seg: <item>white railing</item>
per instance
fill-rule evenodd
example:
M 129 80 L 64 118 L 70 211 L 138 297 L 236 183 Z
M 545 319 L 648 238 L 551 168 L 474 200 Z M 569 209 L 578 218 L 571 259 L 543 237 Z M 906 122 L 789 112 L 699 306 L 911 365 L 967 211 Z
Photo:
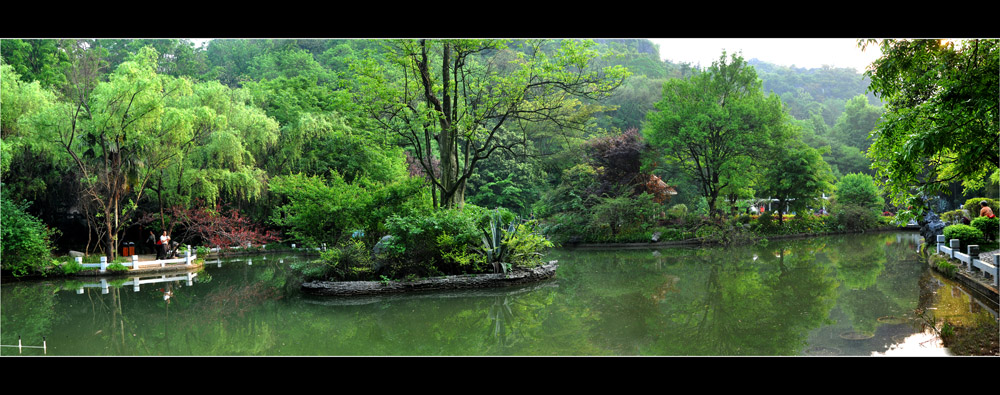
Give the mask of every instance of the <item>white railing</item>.
M 175 263 L 183 263 L 187 266 L 191 266 L 193 261 L 198 258 L 196 254 L 192 254 L 192 249 L 188 244 L 187 249 L 184 253 L 184 257 L 171 259 L 160 259 L 152 261 L 139 261 L 137 255 L 132 255 L 130 262 L 120 263 L 124 266 L 128 267 L 132 270 L 138 269 L 142 266 L 155 266 L 164 267 L 168 264 Z M 100 268 L 100 273 L 105 273 L 109 264 L 106 256 L 100 256 L 100 263 L 82 263 L 82 257 L 75 257 L 76 262 L 85 268 Z
M 948 246 L 945 246 L 945 235 L 938 235 L 936 241 L 936 252 L 957 260 L 962 263 L 962 267 L 972 273 L 978 272 L 992 277 L 992 282 L 993 286 L 1000 286 L 1000 281 L 998 281 L 998 266 L 1000 266 L 1000 254 L 993 254 L 993 264 L 978 259 L 979 253 L 979 245 L 971 245 L 967 247 L 967 254 L 960 251 L 960 239 L 951 239 Z

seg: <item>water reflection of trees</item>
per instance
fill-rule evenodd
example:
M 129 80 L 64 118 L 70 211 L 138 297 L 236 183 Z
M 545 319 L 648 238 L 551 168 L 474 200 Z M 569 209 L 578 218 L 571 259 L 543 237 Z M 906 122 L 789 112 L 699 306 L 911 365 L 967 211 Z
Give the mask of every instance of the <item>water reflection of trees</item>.
M 572 259 L 580 264 L 581 270 L 560 268 L 560 288 L 577 281 L 590 286 L 566 297 L 578 299 L 574 305 L 587 306 L 590 314 L 597 317 L 588 331 L 589 341 L 612 354 L 692 355 L 793 355 L 804 346 L 809 330 L 823 324 L 833 306 L 836 285 L 826 266 L 815 262 L 815 250 L 823 247 L 823 243 L 797 242 L 758 247 L 682 249 L 656 251 L 606 252 L 575 254 Z
M 59 319 L 55 309 L 56 301 L 56 295 L 52 291 L 51 287 L 44 284 L 10 284 L 0 287 L 0 299 L 2 303 L 0 319 L 0 335 L 0 344 L 7 345 L 16 345 L 20 336 L 23 345 L 41 346 L 43 337 L 51 336 L 51 327 Z M 19 351 L 15 348 L 2 347 L 3 355 L 16 355 Z M 22 354 L 31 355 L 37 355 L 29 351 Z
M 847 246 L 830 252 L 828 256 L 832 263 L 837 269 L 837 277 L 844 285 L 840 292 L 838 304 L 842 312 L 849 318 L 851 327 L 858 332 L 874 333 L 878 326 L 880 317 L 893 316 L 899 317 L 908 315 L 916 308 L 919 291 L 919 286 L 915 279 L 923 269 L 923 265 L 916 261 L 916 245 L 913 239 L 897 233 L 882 233 L 874 235 L 849 235 L 841 236 L 839 242 Z
M 920 265 L 895 264 L 917 248 L 890 235 L 865 235 L 859 244 L 838 238 L 820 238 L 772 243 L 761 247 L 557 252 L 552 255 L 561 262 L 557 280 L 522 289 L 403 295 L 362 302 L 286 298 L 298 289 L 277 259 L 255 260 L 252 266 L 242 263 L 197 278 L 211 281 L 211 286 L 175 286 L 169 305 L 155 288 L 136 293 L 127 288 L 105 295 L 92 288 L 83 295 L 30 291 L 4 287 L 4 338 L 9 335 L 6 324 L 14 319 L 62 333 L 84 332 L 93 342 L 64 347 L 65 355 L 631 355 L 795 355 L 803 351 L 807 334 L 827 322 L 834 305 L 838 303 L 850 323 L 860 329 L 876 326 L 878 317 L 909 309 L 919 292 L 913 276 Z M 18 307 L 9 310 L 11 296 L 29 306 L 39 306 L 36 317 L 21 318 Z M 842 252 L 845 247 L 868 250 Z M 868 286 L 872 272 L 878 281 Z
M 687 298 L 686 303 L 665 302 L 657 324 L 661 333 L 650 353 L 669 355 L 785 355 L 796 354 L 803 346 L 810 330 L 823 324 L 833 306 L 836 283 L 829 278 L 827 268 L 815 262 L 814 255 L 801 248 L 778 246 L 764 254 L 759 250 L 746 260 L 746 253 L 735 255 L 730 251 L 719 258 L 728 258 L 708 267 L 708 277 L 701 294 Z

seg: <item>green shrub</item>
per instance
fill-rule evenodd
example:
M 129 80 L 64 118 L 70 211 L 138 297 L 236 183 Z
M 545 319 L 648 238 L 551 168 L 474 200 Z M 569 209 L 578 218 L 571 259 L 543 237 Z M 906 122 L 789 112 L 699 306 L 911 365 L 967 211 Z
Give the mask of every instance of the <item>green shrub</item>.
M 653 223 L 654 216 L 659 211 L 660 205 L 654 201 L 652 195 L 645 192 L 635 197 L 628 196 L 608 197 L 599 198 L 597 203 L 590 210 L 590 221 L 587 228 L 587 233 L 605 236 L 614 236 L 624 233 L 645 233 Z
M 670 208 L 667 212 L 671 219 L 682 219 L 687 216 L 688 212 L 687 206 L 683 204 L 676 204 Z
M 983 232 L 973 226 L 961 224 L 946 226 L 943 231 L 946 240 L 959 239 L 960 241 L 960 251 L 965 251 L 967 246 L 979 244 L 983 241 Z
M 85 268 L 79 263 L 74 260 L 70 260 L 61 266 L 61 268 L 64 274 L 71 275 L 77 273 Z
M 998 239 L 998 234 L 1000 234 L 1000 217 L 989 218 L 983 217 L 977 217 L 971 221 L 970 225 L 981 231 L 985 241 L 994 241 Z
M 369 248 L 363 241 L 356 239 L 348 239 L 320 253 L 319 259 L 293 263 L 290 268 L 301 273 L 308 279 L 340 281 L 375 280 L 373 269 L 375 263 Z
M 978 217 L 981 210 L 980 202 L 986 201 L 988 206 L 990 207 L 994 214 L 994 215 L 998 215 L 998 208 L 1000 208 L 1000 203 L 996 200 L 988 198 L 973 198 L 967 200 L 965 204 L 961 207 L 969 213 L 970 218 L 974 218 Z
M 785 226 L 788 234 L 813 234 L 830 232 L 830 230 L 826 222 L 826 217 L 803 213 L 802 215 L 797 215 L 790 221 L 785 221 Z
M 708 216 L 710 207 L 709 206 L 708 199 L 702 195 L 698 200 L 693 213 L 702 216 Z
M 107 270 L 113 272 L 125 272 L 129 271 L 129 268 L 123 265 L 123 264 L 116 261 L 116 262 L 112 263 L 107 266 Z
M 208 247 L 200 246 L 198 246 L 195 251 L 196 255 L 200 257 L 204 257 L 208 255 L 210 251 Z
M 9 270 L 15 277 L 35 273 L 43 273 L 45 268 L 49 265 L 53 248 L 51 240 L 57 233 L 44 225 L 41 220 L 27 213 L 28 202 L 17 204 L 3 197 L 0 201 L 0 247 L 0 261 L 3 270 Z
M 654 230 L 661 232 L 660 241 L 679 241 L 685 239 L 685 234 L 684 230 L 677 228 L 658 228 Z
M 392 216 L 386 222 L 386 229 L 392 238 L 386 245 L 386 252 L 382 258 L 389 263 L 389 277 L 400 278 L 410 274 L 420 277 L 444 274 L 457 274 L 476 270 L 475 266 L 463 265 L 463 262 L 473 264 L 472 260 L 466 261 L 468 252 L 482 247 L 483 228 L 489 223 L 490 211 L 467 203 L 463 209 L 447 209 L 437 210 L 427 215 Z M 507 224 L 514 219 L 514 215 L 508 210 L 501 208 L 499 214 Z
M 553 244 L 538 232 L 535 221 L 529 221 L 517 225 L 514 232 L 505 237 L 504 244 L 510 250 L 509 255 L 509 263 L 518 266 L 531 267 L 543 263 L 543 251 L 554 246 Z
M 751 223 L 752 219 L 753 219 L 752 216 L 745 214 L 740 214 L 735 217 L 734 216 L 735 221 L 741 224 L 747 225 Z
M 834 208 L 834 225 L 837 230 L 852 232 L 862 232 L 866 230 L 877 228 L 880 224 L 878 214 L 870 208 L 851 204 L 837 204 Z
M 752 224 L 754 229 L 759 232 L 768 233 L 774 230 L 777 226 L 774 222 L 774 217 L 770 211 L 766 211 L 761 213 Z

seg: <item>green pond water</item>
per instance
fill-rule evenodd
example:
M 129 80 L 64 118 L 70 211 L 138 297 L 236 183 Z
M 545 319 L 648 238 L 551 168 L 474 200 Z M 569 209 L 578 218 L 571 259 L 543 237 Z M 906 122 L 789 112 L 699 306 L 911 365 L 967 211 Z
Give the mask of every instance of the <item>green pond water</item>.
M 749 355 L 948 355 L 939 340 L 913 312 L 918 308 L 942 318 L 990 313 L 957 287 L 929 271 L 917 260 L 918 234 L 901 232 L 835 236 L 771 242 L 765 246 L 610 250 L 554 250 L 545 258 L 560 260 L 556 279 L 514 289 L 437 292 L 377 297 L 333 298 L 302 295 L 287 265 L 301 257 L 274 254 L 208 261 L 197 275 L 148 276 L 140 279 L 165 281 L 135 285 L 128 279 L 108 280 L 104 289 L 98 279 L 77 280 L 5 281 L 0 288 L 2 345 L 13 345 L 40 346 L 44 335 L 47 349 L 0 347 L 1 355 L 100 356 L 192 355 L 249 356 L 370 355 Z

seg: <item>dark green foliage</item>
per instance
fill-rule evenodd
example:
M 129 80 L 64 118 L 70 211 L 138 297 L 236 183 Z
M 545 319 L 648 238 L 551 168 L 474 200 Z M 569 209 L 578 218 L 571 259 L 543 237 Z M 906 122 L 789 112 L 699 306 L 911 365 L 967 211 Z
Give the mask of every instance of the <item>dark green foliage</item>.
M 614 237 L 623 233 L 645 232 L 653 222 L 653 218 L 662 207 L 654 201 L 652 194 L 643 193 L 635 197 L 623 196 L 598 198 L 596 204 L 590 208 L 590 219 L 587 230 L 591 237 Z
M 989 218 L 981 216 L 971 220 L 970 225 L 982 232 L 985 241 L 996 241 L 1000 232 L 1000 217 Z
M 751 228 L 756 232 L 762 235 L 788 235 L 811 234 L 820 234 L 840 230 L 837 225 L 833 216 L 819 216 L 806 213 L 800 213 L 794 216 L 792 220 L 787 220 L 782 223 L 777 222 L 770 213 L 766 212 L 756 219 L 750 222 Z
M 322 252 L 319 259 L 294 263 L 291 267 L 301 273 L 308 279 L 313 279 L 339 281 L 374 280 L 374 261 L 371 250 L 362 240 L 351 239 L 342 242 Z
M 837 230 L 851 232 L 862 232 L 866 230 L 875 229 L 880 225 L 878 213 L 870 208 L 853 204 L 838 204 L 833 208 L 834 226 Z
M 966 246 L 980 244 L 984 239 L 984 233 L 975 227 L 969 225 L 959 224 L 944 227 L 943 234 L 948 242 L 953 239 L 960 239 L 960 251 L 966 251 Z
M 42 273 L 44 268 L 50 263 L 50 256 L 53 249 L 51 239 L 57 233 L 47 227 L 39 220 L 26 212 L 29 203 L 16 204 L 3 196 L 0 200 L 0 235 L 2 270 L 9 271 L 15 276 Z
M 444 209 L 436 210 L 429 214 L 421 214 L 402 216 L 391 216 L 386 222 L 386 230 L 392 238 L 388 244 L 385 260 L 390 263 L 389 270 L 391 278 L 401 278 L 411 274 L 419 276 L 476 272 L 484 268 L 477 266 L 478 260 L 468 259 L 465 255 L 473 248 L 482 248 L 483 227 L 488 224 L 489 218 L 487 210 L 468 204 L 462 210 L 452 209 Z M 509 223 L 513 218 L 513 214 L 506 210 L 500 209 L 501 216 Z
M 805 212 L 808 207 L 816 205 L 816 200 L 821 198 L 822 193 L 830 191 L 832 178 L 829 167 L 823 160 L 819 152 L 803 143 L 795 141 L 778 150 L 778 155 L 764 171 L 761 189 L 764 194 L 778 200 L 777 204 L 779 215 L 783 214 L 786 206 L 795 212 Z
M 930 196 L 946 191 L 952 182 L 961 182 L 968 192 L 979 189 L 991 178 L 996 182 L 1000 160 L 1000 130 L 997 99 L 1000 95 L 1000 39 L 947 40 L 861 40 L 862 45 L 879 46 L 882 56 L 870 66 L 866 74 L 871 80 L 871 90 L 885 102 L 885 115 L 873 134 L 874 138 L 869 153 L 888 194 L 896 205 L 919 205 L 911 200 L 919 193 Z

